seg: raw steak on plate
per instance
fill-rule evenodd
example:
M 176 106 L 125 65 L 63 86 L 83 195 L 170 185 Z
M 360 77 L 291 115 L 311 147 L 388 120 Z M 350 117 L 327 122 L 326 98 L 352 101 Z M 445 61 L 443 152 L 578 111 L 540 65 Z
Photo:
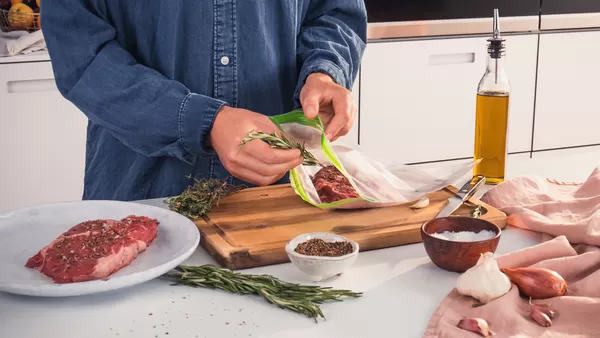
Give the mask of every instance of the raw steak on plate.
M 120 221 L 112 220 L 93 220 L 80 223 L 65 232 L 27 261 L 26 267 L 35 268 L 45 275 L 49 277 L 56 283 L 68 283 L 104 279 L 132 262 L 138 255 L 146 249 L 156 236 L 159 221 L 147 217 L 130 215 Z

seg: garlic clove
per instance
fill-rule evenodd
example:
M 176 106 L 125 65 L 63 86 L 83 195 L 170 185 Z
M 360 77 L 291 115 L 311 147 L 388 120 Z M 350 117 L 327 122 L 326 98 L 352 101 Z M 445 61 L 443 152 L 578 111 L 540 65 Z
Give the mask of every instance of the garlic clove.
M 536 299 L 542 299 L 555 297 L 564 295 L 566 293 L 568 286 L 564 279 L 556 272 L 552 270 L 544 268 L 516 268 L 512 269 L 508 268 L 503 268 L 499 270 L 506 275 L 519 289 L 523 295 Z
M 549 308 L 541 306 L 538 306 L 536 310 L 545 314 L 550 318 L 552 319 L 553 318 L 556 316 L 556 312 L 553 310 L 552 310 Z
M 419 209 L 424 208 L 428 206 L 430 202 L 428 198 L 426 197 L 423 198 L 411 206 L 412 209 Z
M 531 317 L 541 326 L 546 327 L 552 326 L 552 322 L 548 315 L 547 315 L 543 312 L 539 311 L 536 309 L 532 309 L 530 313 Z
M 540 304 L 532 303 L 530 297 L 530 311 L 536 311 L 541 312 L 548 316 L 551 319 L 555 317 L 556 313 L 556 311 L 552 310 L 550 305 L 548 304 Z
M 487 337 L 495 334 L 489 327 L 488 323 L 484 319 L 480 318 L 462 318 L 457 325 L 461 329 L 476 333 L 482 336 Z

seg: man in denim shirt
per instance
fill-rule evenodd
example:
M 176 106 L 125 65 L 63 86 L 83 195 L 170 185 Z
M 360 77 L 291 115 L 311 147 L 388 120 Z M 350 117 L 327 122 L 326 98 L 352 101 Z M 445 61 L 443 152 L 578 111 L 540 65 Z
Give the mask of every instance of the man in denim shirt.
M 240 142 L 252 129 L 271 133 L 277 129 L 267 116 L 280 114 L 302 106 L 308 119 L 320 114 L 327 125 L 326 132 L 331 141 L 346 134 L 354 122 L 356 111 L 349 92 L 357 73 L 366 42 L 366 11 L 363 1 L 350 0 L 43 0 L 41 7 L 41 23 L 60 92 L 88 117 L 86 167 L 83 199 L 133 200 L 171 196 L 181 193 L 191 182 L 187 177 L 229 179 L 230 183 L 260 185 L 287 182 L 287 172 L 302 162 L 299 151 L 274 149 L 256 139 L 240 150 Z

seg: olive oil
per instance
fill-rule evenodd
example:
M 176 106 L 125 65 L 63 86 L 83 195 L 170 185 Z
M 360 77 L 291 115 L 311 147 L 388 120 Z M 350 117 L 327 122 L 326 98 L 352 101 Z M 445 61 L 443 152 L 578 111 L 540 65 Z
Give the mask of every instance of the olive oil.
M 497 184 L 503 182 L 505 174 L 507 147 L 508 115 L 509 95 L 503 92 L 483 91 L 477 94 L 476 107 L 476 122 L 474 159 L 483 159 L 474 169 L 474 176 L 481 175 L 485 177 L 488 184 Z
M 509 119 L 510 85 L 504 69 L 504 62 L 503 58 L 505 50 L 504 39 L 500 38 L 498 10 L 494 9 L 493 37 L 489 39 L 486 70 L 478 85 L 476 105 L 474 152 L 474 159 L 481 161 L 474 167 L 473 176 L 481 175 L 485 177 L 488 184 L 495 184 L 502 183 L 505 177 L 507 150 L 507 140 Z

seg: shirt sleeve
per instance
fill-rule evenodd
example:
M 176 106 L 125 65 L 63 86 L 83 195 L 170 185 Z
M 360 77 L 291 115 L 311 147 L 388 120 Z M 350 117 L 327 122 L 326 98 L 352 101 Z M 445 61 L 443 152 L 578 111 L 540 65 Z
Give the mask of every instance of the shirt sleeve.
M 364 0 L 311 0 L 299 32 L 297 49 L 300 68 L 299 80 L 295 91 L 294 98 L 298 106 L 300 92 L 308 76 L 312 73 L 318 72 L 327 74 L 338 84 L 350 90 L 358 72 L 362 55 L 366 46 L 367 16 Z
M 92 122 L 105 128 L 113 136 L 135 151 L 149 157 L 170 156 L 192 164 L 198 154 L 207 154 L 212 150 L 203 142 L 209 134 L 216 115 L 225 102 L 194 93 L 181 83 L 167 78 L 155 70 L 141 64 L 115 40 L 115 29 L 101 13 L 106 13 L 105 1 L 44 0 L 41 17 L 44 35 L 54 71 L 56 84 L 61 94 L 83 112 Z

